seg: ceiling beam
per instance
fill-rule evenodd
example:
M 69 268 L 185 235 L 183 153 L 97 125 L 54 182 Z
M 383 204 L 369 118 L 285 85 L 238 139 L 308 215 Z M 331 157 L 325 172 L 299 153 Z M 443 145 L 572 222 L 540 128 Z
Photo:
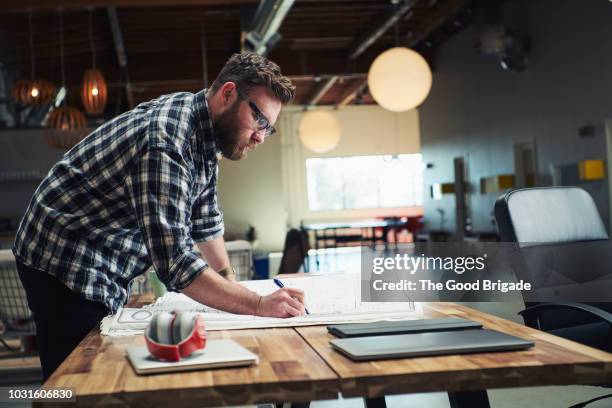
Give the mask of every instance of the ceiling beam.
M 175 6 L 218 6 L 239 5 L 247 3 L 258 3 L 258 0 L 90 0 L 86 1 L 78 0 L 2 0 L 3 11 L 14 11 L 41 10 L 54 10 L 60 7 L 67 9 L 79 9 L 83 10 L 92 7 L 98 8 L 107 7 L 152 7 Z
M 338 108 L 346 106 L 353 102 L 359 94 L 363 92 L 367 85 L 367 77 L 364 79 L 358 80 L 343 93 L 339 99 L 341 101 L 335 106 Z
M 111 30 L 119 64 L 125 77 L 125 86 L 127 99 L 129 108 L 132 109 L 135 105 L 133 92 L 129 77 L 127 65 L 127 57 L 120 25 L 116 9 L 113 5 L 107 8 L 107 9 Z
M 308 81 L 308 82 L 316 80 L 318 78 L 325 80 L 329 80 L 332 76 L 337 75 L 339 79 L 346 80 L 361 79 L 365 77 L 365 74 L 361 73 L 339 74 L 341 73 L 332 75 L 328 74 L 318 75 L 313 74 L 303 75 L 286 75 L 290 80 L 294 82 L 299 81 Z
M 200 87 L 202 82 L 201 78 L 194 77 L 194 78 L 175 79 L 163 80 L 133 81 L 131 83 L 136 92 L 139 88 L 150 87 L 179 87 L 183 86 L 194 87 Z M 288 76 L 290 80 L 295 82 L 304 81 L 314 81 L 317 76 L 313 75 L 299 75 L 295 76 Z M 347 74 L 345 75 L 337 75 L 338 79 L 342 79 L 346 81 L 351 80 L 359 80 L 364 78 L 366 74 Z M 118 87 L 123 85 L 118 82 L 109 82 L 108 87 Z M 322 75 L 323 80 L 327 80 L 333 76 L 328 75 Z
M 415 34 L 411 36 L 405 44 L 409 48 L 413 48 L 426 39 L 434 32 L 442 27 L 447 22 L 449 18 L 455 15 L 472 0 L 449 0 L 442 5 L 442 3 L 436 7 L 436 3 L 434 3 L 435 10 L 431 14 L 421 25 L 414 30 Z
M 308 107 L 316 105 L 321 98 L 326 94 L 337 81 L 339 78 L 339 76 L 335 75 L 324 81 L 318 86 L 310 97 L 305 104 Z

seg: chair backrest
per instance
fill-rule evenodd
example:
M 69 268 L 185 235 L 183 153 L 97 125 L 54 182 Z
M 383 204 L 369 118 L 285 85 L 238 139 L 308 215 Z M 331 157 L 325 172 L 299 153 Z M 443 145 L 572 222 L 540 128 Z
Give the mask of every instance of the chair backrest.
M 10 250 L 0 250 L 0 320 L 4 321 L 10 329 L 18 328 L 20 331 L 33 332 L 35 328 L 30 309 L 29 310 L 25 291 L 21 283 L 17 270 L 14 256 Z
M 283 253 L 279 268 L 279 273 L 297 273 L 303 264 L 309 248 L 308 239 L 306 235 L 303 231 L 296 229 L 290 229 L 287 233 L 284 245 Z
M 518 277 L 532 283 L 535 289 L 528 294 L 523 293 L 526 303 L 559 300 L 583 300 L 596 299 L 599 293 L 605 298 L 601 285 L 612 285 L 612 245 L 592 197 L 583 189 L 576 187 L 547 187 L 515 190 L 500 197 L 495 203 L 495 215 L 500 235 L 503 242 L 516 242 L 518 247 L 518 255 L 513 267 Z
M 542 188 L 529 188 L 512 191 L 500 197 L 495 204 L 495 213 L 498 229 L 503 242 L 516 242 L 521 246 L 528 246 L 542 244 L 599 240 L 608 240 L 608 235 L 592 197 L 583 189 L 576 187 L 546 187 Z
M 238 240 L 234 241 L 229 241 L 225 242 L 226 250 L 227 250 L 231 265 L 233 266 L 236 274 L 236 279 L 240 281 L 245 280 L 249 280 L 253 278 L 253 252 L 251 243 L 244 240 Z

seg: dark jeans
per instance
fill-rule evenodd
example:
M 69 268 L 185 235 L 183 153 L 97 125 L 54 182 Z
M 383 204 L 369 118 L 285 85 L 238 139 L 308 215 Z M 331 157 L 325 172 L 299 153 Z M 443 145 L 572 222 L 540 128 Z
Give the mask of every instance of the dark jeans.
M 44 379 L 46 380 L 88 333 L 101 322 L 102 318 L 108 314 L 108 309 L 101 303 L 86 300 L 52 276 L 45 272 L 32 269 L 17 260 L 17 267 L 19 275 L 26 292 L 29 306 L 33 313 L 36 326 L 36 333 Z

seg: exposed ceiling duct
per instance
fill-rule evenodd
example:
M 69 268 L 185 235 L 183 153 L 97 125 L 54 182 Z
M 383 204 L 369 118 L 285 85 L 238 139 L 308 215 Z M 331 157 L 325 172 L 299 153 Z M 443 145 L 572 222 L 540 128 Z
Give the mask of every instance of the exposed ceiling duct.
M 414 0 L 407 0 L 396 7 L 396 9 L 389 13 L 385 20 L 381 25 L 376 27 L 365 35 L 352 51 L 349 56 L 350 59 L 354 59 L 358 57 L 381 37 L 387 31 L 411 10 L 415 2 Z
M 402 4 L 396 3 L 395 9 L 387 15 L 382 24 L 373 28 L 370 32 L 366 33 L 354 47 L 349 56 L 350 61 L 357 58 L 372 45 L 387 31 L 402 18 L 409 14 L 415 2 L 414 0 L 405 0 Z M 342 96 L 336 107 L 342 107 L 351 103 L 359 97 L 365 90 L 367 86 L 367 78 L 364 78 L 361 82 L 356 84 L 348 93 Z
M 129 109 L 133 108 L 135 104 L 132 86 L 129 77 L 127 65 L 127 55 L 125 47 L 121 28 L 115 5 L 107 7 L 107 13 L 118 60 L 124 77 L 126 94 Z
M 251 51 L 264 56 L 270 52 L 282 37 L 278 31 L 282 23 L 293 4 L 295 0 L 262 0 L 257 9 L 251 23 L 251 29 L 245 35 L 243 47 L 246 50 Z

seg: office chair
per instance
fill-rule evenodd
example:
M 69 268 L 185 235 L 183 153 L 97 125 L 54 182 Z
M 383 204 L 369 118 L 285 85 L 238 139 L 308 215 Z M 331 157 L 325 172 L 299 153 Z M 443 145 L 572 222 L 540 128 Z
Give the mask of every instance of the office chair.
M 499 233 L 503 242 L 515 242 L 517 253 L 514 268 L 518 278 L 534 283 L 535 293 L 523 296 L 527 308 L 519 313 L 523 318 L 526 325 L 606 351 L 612 351 L 612 303 L 606 302 L 579 303 L 562 301 L 541 302 L 553 298 L 562 298 L 564 291 L 570 289 L 575 298 L 589 299 L 589 294 L 600 293 L 612 277 L 612 245 L 592 197 L 583 189 L 576 187 L 547 187 L 543 188 L 529 188 L 512 191 L 498 198 L 495 204 L 495 215 Z
M 283 252 L 278 272 L 279 274 L 288 273 L 297 273 L 305 262 L 305 259 L 308 254 L 309 246 L 307 235 L 303 231 L 293 228 L 288 231 L 286 235 Z
M 25 293 L 17 272 L 14 256 L 10 250 L 0 250 L 0 322 L 4 323 L 5 328 L 9 331 L 20 334 L 23 342 L 29 345 L 35 345 L 35 323 L 31 311 L 28 306 Z M 0 335 L 0 342 L 6 349 L 11 350 L 11 346 L 8 345 Z

